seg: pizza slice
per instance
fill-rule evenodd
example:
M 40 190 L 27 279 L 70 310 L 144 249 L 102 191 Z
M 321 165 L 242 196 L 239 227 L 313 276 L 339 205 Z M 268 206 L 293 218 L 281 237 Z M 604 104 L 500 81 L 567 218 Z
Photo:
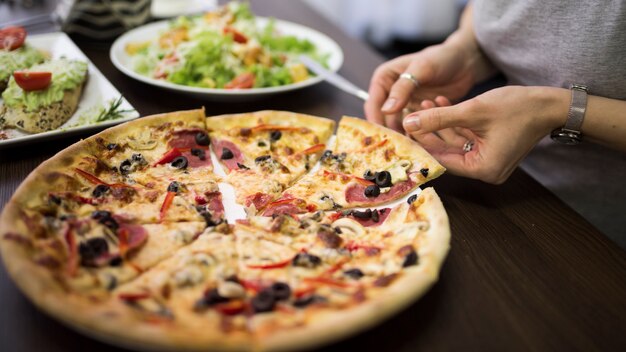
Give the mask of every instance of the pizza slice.
M 327 119 L 308 115 L 279 111 L 261 111 L 252 113 L 211 117 L 207 119 L 207 127 L 210 132 L 213 150 L 223 166 L 227 175 L 226 181 L 236 189 L 238 201 L 246 206 L 254 205 L 258 209 L 262 208 L 270 201 L 278 197 L 283 190 L 311 169 L 323 152 L 335 126 L 334 121 Z
M 57 216 L 45 213 L 21 209 L 17 211 L 16 231 L 4 235 L 4 239 L 20 244 L 35 264 L 53 272 L 56 279 L 69 290 L 103 297 L 117 286 L 133 279 L 145 271 L 171 255 L 175 250 L 192 242 L 206 229 L 205 222 L 170 223 L 162 224 L 136 224 L 125 222 L 123 218 L 109 212 L 100 210 L 93 211 L 87 218 L 67 215 Z
M 346 208 L 377 206 L 405 196 L 420 185 L 441 175 L 445 170 L 435 159 L 418 144 L 407 137 L 381 126 L 357 118 L 345 117 L 339 123 L 334 151 L 326 150 L 321 158 L 321 168 L 316 172 L 307 175 L 283 192 L 280 198 L 269 204 L 261 213 L 267 216 L 283 213 L 300 213 L 317 210 L 334 210 Z
M 209 150 L 210 139 L 205 128 L 205 117 L 203 109 L 192 110 L 158 115 L 138 120 L 127 126 L 118 126 L 101 133 L 95 138 L 87 140 L 89 151 L 105 163 L 108 167 L 116 172 L 129 183 L 139 183 L 144 185 L 158 181 L 166 182 L 176 180 L 193 182 L 213 180 L 218 180 L 212 172 L 213 168 Z
M 143 185 L 127 178 L 110 168 L 102 160 L 84 152 L 77 152 L 43 170 L 34 176 L 33 182 L 46 187 L 33 187 L 29 195 L 22 200 L 26 208 L 43 212 L 56 216 L 72 216 L 85 217 L 97 210 L 112 212 L 127 222 L 141 224 L 168 222 L 205 221 L 208 226 L 214 226 L 221 222 L 225 215 L 217 182 L 193 182 L 171 181 L 169 179 L 162 179 Z

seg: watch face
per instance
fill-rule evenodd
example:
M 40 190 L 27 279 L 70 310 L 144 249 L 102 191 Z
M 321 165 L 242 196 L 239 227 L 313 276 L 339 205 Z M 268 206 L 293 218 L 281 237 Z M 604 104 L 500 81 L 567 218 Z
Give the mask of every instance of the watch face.
M 570 145 L 575 145 L 581 142 L 581 137 L 579 133 L 568 132 L 566 131 L 560 130 L 556 130 L 552 132 L 551 137 L 554 141 L 565 144 Z

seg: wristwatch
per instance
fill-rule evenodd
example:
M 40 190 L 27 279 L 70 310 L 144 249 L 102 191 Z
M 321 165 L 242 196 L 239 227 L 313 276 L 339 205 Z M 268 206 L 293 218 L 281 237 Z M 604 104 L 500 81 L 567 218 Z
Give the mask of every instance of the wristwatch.
M 571 101 L 565 125 L 561 128 L 553 130 L 550 137 L 555 141 L 569 145 L 576 145 L 582 141 L 581 127 L 585 116 L 587 101 L 587 86 L 583 85 L 573 84 L 570 87 L 572 94 Z

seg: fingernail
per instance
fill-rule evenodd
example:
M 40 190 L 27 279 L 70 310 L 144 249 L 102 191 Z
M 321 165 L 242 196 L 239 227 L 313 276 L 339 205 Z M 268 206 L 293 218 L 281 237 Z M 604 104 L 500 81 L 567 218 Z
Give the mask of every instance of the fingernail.
M 404 126 L 406 130 L 414 131 L 419 130 L 421 126 L 421 122 L 419 116 L 417 115 L 412 115 L 414 116 L 409 116 L 405 118 L 404 122 Z
M 387 100 L 382 107 L 382 110 L 385 111 L 391 110 L 396 104 L 396 100 L 395 98 L 391 98 Z

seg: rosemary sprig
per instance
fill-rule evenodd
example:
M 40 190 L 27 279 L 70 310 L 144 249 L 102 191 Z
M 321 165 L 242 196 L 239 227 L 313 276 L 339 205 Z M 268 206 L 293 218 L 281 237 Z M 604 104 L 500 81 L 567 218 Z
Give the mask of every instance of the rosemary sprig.
M 97 117 L 96 116 L 95 122 L 100 122 L 104 121 L 117 119 L 123 117 L 123 115 L 129 112 L 136 111 L 133 109 L 120 109 L 123 100 L 121 95 L 117 100 L 111 102 L 108 108 L 103 109 Z

